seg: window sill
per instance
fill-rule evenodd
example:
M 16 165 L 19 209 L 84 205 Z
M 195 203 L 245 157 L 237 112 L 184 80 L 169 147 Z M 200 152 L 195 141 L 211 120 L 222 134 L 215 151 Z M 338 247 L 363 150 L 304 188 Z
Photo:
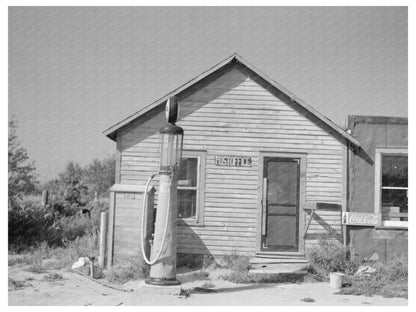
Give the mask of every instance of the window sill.
M 203 226 L 202 222 L 197 221 L 199 220 L 193 219 L 182 219 L 178 218 L 177 221 L 177 225 L 180 226 L 197 226 L 201 227 Z
M 379 226 L 375 226 L 375 229 L 380 230 L 408 230 L 408 226 L 406 225 L 381 225 Z

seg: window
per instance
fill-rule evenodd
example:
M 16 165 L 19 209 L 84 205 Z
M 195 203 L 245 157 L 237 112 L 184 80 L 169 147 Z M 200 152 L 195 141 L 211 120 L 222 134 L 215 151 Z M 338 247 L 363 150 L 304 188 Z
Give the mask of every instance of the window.
M 205 156 L 203 152 L 198 152 L 184 151 L 180 166 L 180 169 L 178 173 L 177 198 L 178 206 L 178 218 L 189 224 L 194 224 L 201 223 L 203 219 L 203 180 L 204 172 Z
M 408 219 L 408 162 L 407 149 L 399 148 L 377 148 L 375 164 L 376 168 L 375 212 L 382 214 L 382 225 L 387 226 L 407 227 Z

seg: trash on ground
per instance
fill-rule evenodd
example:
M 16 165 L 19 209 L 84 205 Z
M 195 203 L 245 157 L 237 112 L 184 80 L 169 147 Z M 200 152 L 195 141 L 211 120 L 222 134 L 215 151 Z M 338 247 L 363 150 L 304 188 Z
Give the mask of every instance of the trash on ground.
M 90 259 L 87 257 L 80 257 L 77 262 L 74 263 L 71 268 L 73 269 L 77 269 L 82 267 L 90 263 Z
M 369 276 L 373 273 L 376 272 L 376 269 L 370 266 L 360 266 L 355 274 L 355 276 Z

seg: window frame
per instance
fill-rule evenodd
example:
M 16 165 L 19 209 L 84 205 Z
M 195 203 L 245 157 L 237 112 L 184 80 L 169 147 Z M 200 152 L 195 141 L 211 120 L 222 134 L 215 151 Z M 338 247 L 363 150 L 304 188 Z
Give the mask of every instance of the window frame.
M 182 158 L 197 158 L 197 187 L 182 187 L 177 184 L 177 190 L 183 189 L 184 190 L 192 190 L 196 189 L 196 214 L 195 218 L 183 218 L 177 217 L 178 225 L 203 225 L 204 215 L 204 204 L 205 182 L 205 173 L 206 155 L 206 151 L 190 150 L 183 150 L 182 154 Z
M 408 151 L 407 147 L 376 147 L 375 154 L 375 192 L 374 209 L 375 213 L 379 213 L 381 216 L 381 227 L 391 227 L 408 228 L 408 221 L 402 221 L 382 220 L 382 167 L 382 156 L 408 156 Z

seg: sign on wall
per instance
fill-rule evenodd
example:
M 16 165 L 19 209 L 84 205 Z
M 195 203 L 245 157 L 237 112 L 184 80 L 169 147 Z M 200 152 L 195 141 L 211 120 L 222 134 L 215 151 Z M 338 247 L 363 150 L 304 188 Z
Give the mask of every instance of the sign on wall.
M 342 219 L 342 224 L 348 225 L 365 226 L 376 226 L 381 225 L 381 214 L 379 213 L 373 213 L 353 212 L 343 212 Z
M 251 167 L 251 157 L 243 156 L 215 156 L 214 163 L 217 166 L 222 166 L 241 167 Z

